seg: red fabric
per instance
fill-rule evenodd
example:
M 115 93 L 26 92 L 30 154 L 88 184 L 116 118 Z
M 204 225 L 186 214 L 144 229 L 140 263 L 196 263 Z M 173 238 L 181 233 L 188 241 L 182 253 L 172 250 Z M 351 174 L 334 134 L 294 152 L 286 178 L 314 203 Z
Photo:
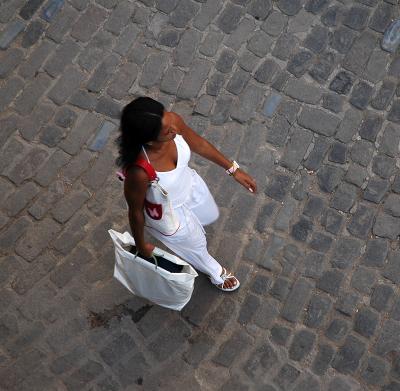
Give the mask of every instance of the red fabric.
M 149 162 L 147 160 L 140 158 L 133 164 L 140 167 L 144 169 L 146 172 L 149 178 L 149 180 L 155 180 L 157 176 L 156 173 L 156 172 Z
M 138 160 L 130 166 L 138 166 L 145 170 L 146 173 L 150 181 L 155 180 L 157 177 L 156 171 L 154 169 L 148 161 L 144 159 L 140 158 Z M 127 169 L 123 171 L 123 175 L 126 176 L 127 171 L 129 167 Z

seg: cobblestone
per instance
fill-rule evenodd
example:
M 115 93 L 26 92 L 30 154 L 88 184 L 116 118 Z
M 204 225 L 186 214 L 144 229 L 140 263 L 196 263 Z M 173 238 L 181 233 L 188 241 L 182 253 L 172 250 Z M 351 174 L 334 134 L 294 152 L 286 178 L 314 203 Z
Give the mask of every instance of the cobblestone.
M 30 1 L 14 0 L 0 6 L 0 74 L 2 94 L 0 185 L 1 310 L 0 335 L 6 350 L 0 354 L 2 389 L 150 389 L 205 388 L 313 390 L 399 389 L 399 364 L 393 350 L 398 344 L 400 308 L 396 287 L 400 280 L 398 245 L 400 177 L 398 173 L 400 108 L 397 82 L 400 75 L 399 57 L 380 48 L 382 34 L 396 14 L 395 1 L 260 0 L 142 0 L 138 2 L 109 0 Z M 114 178 L 115 135 L 122 106 L 137 95 L 150 95 L 183 116 L 188 124 L 220 148 L 228 158 L 235 159 L 258 181 L 258 196 L 235 193 L 237 184 L 227 178 L 213 188 L 212 182 L 221 175 L 196 158 L 193 166 L 210 180 L 209 185 L 221 210 L 220 223 L 207 229 L 211 253 L 241 279 L 240 291 L 224 298 L 201 276 L 197 277 L 193 297 L 183 312 L 168 311 L 132 295 L 112 279 L 113 248 L 106 231 L 111 227 L 123 231 L 127 226 L 121 183 Z
M 327 328 L 325 334 L 329 339 L 333 341 L 338 342 L 342 341 L 343 339 L 347 334 L 350 329 L 350 325 L 349 322 L 343 319 L 339 318 L 334 318 L 331 322 Z
M 351 286 L 356 289 L 360 292 L 365 294 L 369 294 L 376 280 L 376 276 L 375 272 L 369 269 L 360 266 L 357 269 L 353 274 L 353 276 L 351 280 Z
M 299 279 L 292 288 L 283 308 L 280 315 L 290 322 L 295 322 L 298 318 L 305 305 L 309 298 L 311 291 L 312 287 L 310 283 L 304 279 Z
M 338 352 L 333 362 L 332 366 L 337 370 L 343 373 L 351 373 L 357 370 L 360 361 L 365 351 L 365 344 L 359 339 L 351 335 L 347 337 L 347 338 L 344 344 Z
M 367 308 L 361 308 L 356 315 L 354 325 L 354 330 L 363 336 L 369 338 L 374 335 L 377 325 L 379 321 L 379 315 L 374 311 Z
M 331 300 L 328 297 L 313 295 L 309 303 L 305 320 L 305 325 L 312 328 L 318 328 L 324 321 L 324 319 L 329 312 L 331 308 L 332 304 Z
M 335 133 L 339 120 L 338 118 L 319 109 L 304 108 L 298 120 L 300 125 L 322 135 L 331 136 Z

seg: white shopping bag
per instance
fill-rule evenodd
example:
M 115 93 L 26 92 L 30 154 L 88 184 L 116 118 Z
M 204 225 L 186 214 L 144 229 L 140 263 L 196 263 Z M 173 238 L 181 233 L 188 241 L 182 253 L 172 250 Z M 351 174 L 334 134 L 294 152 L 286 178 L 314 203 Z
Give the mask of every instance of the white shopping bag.
M 122 234 L 110 229 L 109 233 L 114 243 L 116 261 L 114 271 L 114 277 L 124 285 L 129 290 L 134 294 L 147 299 L 158 305 L 175 310 L 181 310 L 189 301 L 193 291 L 195 278 L 198 274 L 191 265 L 179 258 L 171 254 L 156 247 L 153 253 L 179 265 L 183 265 L 183 270 L 179 273 L 172 273 L 147 261 L 124 249 L 123 246 L 128 246 L 135 245 L 134 239 L 128 231 Z

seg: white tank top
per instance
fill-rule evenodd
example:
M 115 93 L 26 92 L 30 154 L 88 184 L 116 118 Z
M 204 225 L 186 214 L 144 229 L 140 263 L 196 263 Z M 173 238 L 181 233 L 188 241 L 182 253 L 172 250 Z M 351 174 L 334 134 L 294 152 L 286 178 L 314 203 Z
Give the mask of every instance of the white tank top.
M 159 180 L 159 184 L 168 192 L 171 203 L 174 208 L 182 206 L 190 197 L 192 190 L 192 170 L 188 165 L 191 154 L 190 148 L 182 136 L 178 135 L 174 138 L 177 150 L 177 165 L 175 169 L 169 171 L 163 172 L 156 171 Z M 143 147 L 144 153 L 148 161 L 151 163 L 147 155 Z

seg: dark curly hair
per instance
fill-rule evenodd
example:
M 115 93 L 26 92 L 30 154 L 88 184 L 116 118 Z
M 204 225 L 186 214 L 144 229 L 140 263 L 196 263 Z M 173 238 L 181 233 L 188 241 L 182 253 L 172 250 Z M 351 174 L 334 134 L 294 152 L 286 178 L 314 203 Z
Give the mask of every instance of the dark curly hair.
M 162 118 L 164 110 L 164 106 L 160 102 L 148 97 L 138 97 L 123 108 L 120 121 L 120 135 L 116 141 L 119 147 L 119 156 L 116 161 L 116 164 L 124 169 L 126 169 L 136 161 L 143 145 L 149 142 L 156 140 L 160 132 L 162 125 Z

